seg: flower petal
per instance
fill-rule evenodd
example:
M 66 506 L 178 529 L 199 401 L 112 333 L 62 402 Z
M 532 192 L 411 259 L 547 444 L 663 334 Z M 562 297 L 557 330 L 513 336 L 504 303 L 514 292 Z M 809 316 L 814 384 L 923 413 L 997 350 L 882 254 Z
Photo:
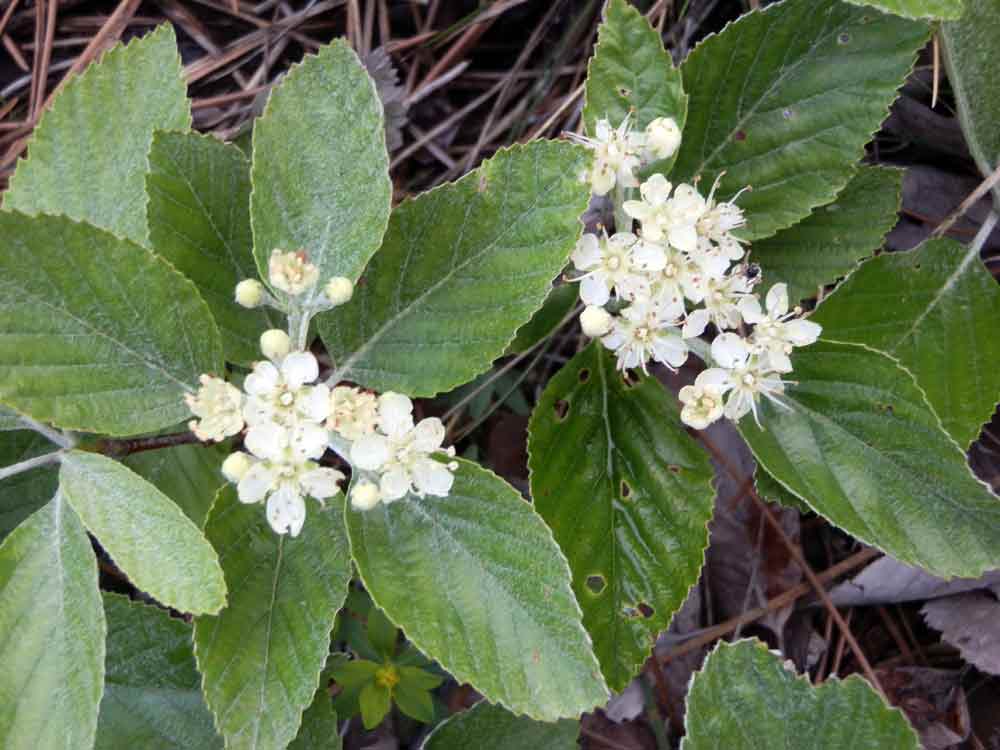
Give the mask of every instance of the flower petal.
M 411 465 L 412 479 L 419 493 L 428 495 L 444 497 L 448 495 L 454 482 L 454 477 L 447 464 L 435 460 L 431 458 L 424 458 L 413 461 Z
M 244 389 L 247 394 L 251 396 L 272 394 L 277 387 L 280 377 L 278 369 L 269 361 L 262 361 L 255 364 L 253 371 L 244 379 Z
M 263 463 L 257 462 L 241 478 L 237 486 L 239 500 L 243 503 L 255 503 L 263 500 L 272 487 L 274 480 L 274 473 Z
M 390 391 L 382 394 L 378 399 L 379 411 L 379 427 L 385 435 L 400 436 L 413 428 L 412 412 L 413 408 L 412 401 L 404 395 Z
M 318 467 L 302 474 L 299 478 L 300 485 L 306 494 L 320 500 L 335 496 L 340 489 L 338 483 L 346 477 L 343 473 L 334 469 L 326 467 Z
M 422 420 L 412 430 L 413 447 L 420 452 L 429 453 L 440 450 L 446 434 L 445 427 L 439 418 L 431 417 Z
M 302 385 L 317 380 L 319 373 L 318 362 L 311 352 L 292 352 L 281 361 L 281 373 L 286 383 L 291 390 L 298 390 Z
M 351 445 L 350 452 L 351 463 L 357 468 L 371 471 L 375 471 L 381 468 L 389 458 L 391 452 L 388 439 L 382 435 L 370 434 L 361 437 Z
M 294 537 L 298 536 L 303 526 L 306 513 L 304 498 L 288 485 L 284 485 L 268 497 L 266 509 L 266 517 L 274 531 L 280 534 L 290 533 Z
M 717 336 L 712 343 L 711 348 L 712 357 L 719 366 L 726 369 L 733 369 L 745 365 L 749 355 L 749 347 L 743 338 L 734 333 L 728 332 Z

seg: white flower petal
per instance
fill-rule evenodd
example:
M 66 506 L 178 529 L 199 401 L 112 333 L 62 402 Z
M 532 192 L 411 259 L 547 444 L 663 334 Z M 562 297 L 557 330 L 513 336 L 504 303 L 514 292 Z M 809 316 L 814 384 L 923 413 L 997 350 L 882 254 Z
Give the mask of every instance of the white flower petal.
M 283 485 L 267 499 L 266 516 L 273 530 L 280 534 L 290 533 L 294 537 L 298 536 L 303 526 L 306 513 L 304 499 L 289 486 Z
M 376 434 L 370 434 L 362 436 L 351 445 L 350 452 L 351 463 L 357 468 L 365 470 L 375 471 L 381 468 L 389 458 L 391 452 L 389 442 L 384 436 Z
M 324 383 L 314 386 L 302 387 L 296 396 L 295 405 L 296 411 L 302 416 L 314 422 L 321 422 L 329 416 L 331 407 L 330 390 Z
M 727 332 L 717 336 L 712 343 L 711 350 L 712 357 L 719 366 L 726 369 L 734 369 L 745 364 L 750 354 L 748 346 L 744 339 L 736 334 Z
M 440 450 L 446 434 L 445 427 L 438 417 L 430 417 L 422 420 L 414 427 L 412 433 L 413 447 L 420 452 L 429 453 Z
M 663 205 L 668 199 L 673 188 L 672 184 L 660 173 L 656 173 L 643 183 L 640 189 L 640 194 L 645 202 L 655 205 Z
M 664 269 L 667 264 L 667 256 L 665 250 L 662 246 L 650 241 L 640 240 L 633 245 L 631 252 L 633 262 L 646 271 L 659 271 Z
M 253 371 L 244 379 L 244 390 L 250 396 L 271 394 L 277 386 L 280 378 L 279 370 L 269 361 L 262 361 L 255 364 Z
M 670 227 L 667 234 L 670 245 L 682 251 L 690 253 L 696 251 L 698 242 L 698 235 L 694 224 L 679 224 Z
M 263 500 L 272 487 L 275 479 L 274 475 L 270 468 L 263 463 L 259 462 L 253 465 L 243 476 L 238 483 L 237 490 L 239 500 L 244 503 L 255 503 Z
M 731 375 L 727 370 L 720 368 L 708 368 L 700 373 L 695 380 L 695 385 L 704 389 L 710 388 L 714 388 L 722 392 L 731 386 Z
M 610 293 L 607 284 L 603 275 L 596 274 L 583 278 L 580 284 L 580 297 L 586 305 L 602 307 L 610 300 Z
M 290 447 L 294 456 L 300 461 L 320 458 L 324 453 L 329 442 L 329 432 L 323 427 L 317 424 L 301 423 L 291 430 L 289 437 Z
M 343 473 L 334 469 L 326 467 L 318 467 L 300 475 L 299 480 L 300 485 L 307 495 L 322 500 L 334 496 L 340 489 L 338 483 L 346 477 Z
M 809 320 L 801 319 L 793 319 L 785 323 L 783 329 L 786 340 L 794 346 L 798 347 L 807 346 L 813 343 L 818 339 L 822 332 L 822 326 Z
M 738 308 L 744 320 L 749 324 L 757 324 L 764 320 L 767 316 L 764 314 L 759 301 L 755 296 L 747 296 L 740 299 L 738 303 Z
M 385 435 L 400 436 L 413 428 L 412 412 L 413 408 L 412 401 L 404 395 L 390 391 L 382 394 L 378 399 L 379 411 L 379 427 Z
M 675 335 L 661 335 L 656 337 L 652 345 L 653 359 L 657 361 L 668 365 L 675 368 L 682 366 L 688 358 L 688 347 L 680 337 Z
M 318 363 L 312 352 L 291 352 L 281 362 L 281 373 L 286 383 L 291 390 L 297 390 L 305 384 L 317 380 L 319 373 Z
M 379 489 L 383 502 L 389 502 L 400 499 L 408 494 L 411 488 L 410 478 L 408 472 L 404 469 L 400 467 L 396 467 L 381 475 L 379 485 Z
M 695 338 L 701 336 L 710 321 L 710 313 L 702 307 L 689 313 L 682 328 L 682 338 Z
M 448 495 L 454 482 L 454 477 L 447 464 L 428 458 L 414 460 L 411 468 L 412 478 L 419 493 L 428 495 L 444 497 Z
M 783 283 L 776 283 L 769 290 L 766 297 L 766 307 L 771 318 L 778 318 L 784 315 L 788 312 L 789 299 L 788 298 L 787 285 Z
M 269 460 L 281 460 L 288 445 L 288 435 L 284 428 L 272 422 L 264 422 L 249 428 L 245 440 L 245 447 L 258 458 Z
M 588 233 L 581 236 L 572 255 L 572 259 L 576 268 L 582 271 L 588 270 L 600 264 L 602 255 L 599 239 L 596 234 Z

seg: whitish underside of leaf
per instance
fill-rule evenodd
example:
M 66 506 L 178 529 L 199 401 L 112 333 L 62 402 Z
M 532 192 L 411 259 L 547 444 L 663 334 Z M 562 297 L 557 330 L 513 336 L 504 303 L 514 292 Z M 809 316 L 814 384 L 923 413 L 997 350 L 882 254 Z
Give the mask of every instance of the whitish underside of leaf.
M 118 45 L 78 76 L 68 82 L 42 117 L 28 145 L 28 157 L 20 161 L 4 198 L 4 207 L 30 213 L 62 214 L 90 223 L 143 245 L 147 241 L 145 176 L 148 166 L 147 156 L 155 129 L 187 130 L 192 120 L 176 38 L 170 24 L 166 24 L 127 45 Z
M 961 17 L 965 9 L 965 2 L 975 2 L 975 0 L 846 0 L 854 4 L 871 6 L 887 12 L 914 19 L 956 19 Z
M 995 332 L 1000 315 L 1000 287 L 973 249 L 949 239 L 929 241 L 912 251 L 884 254 L 865 263 L 819 306 L 813 319 L 824 326 L 824 338 L 867 345 L 893 355 L 912 373 L 947 430 L 964 449 L 979 435 L 982 424 L 989 420 L 1000 397 L 1000 336 Z
M 672 117 L 683 131 L 687 109 L 687 96 L 683 90 L 680 73 L 674 66 L 670 55 L 665 51 L 661 37 L 644 16 L 626 0 L 610 0 L 605 7 L 603 22 L 599 28 L 597 45 L 588 66 L 583 117 L 588 133 L 593 135 L 597 120 L 606 119 L 616 128 L 630 114 L 632 127 L 640 131 L 657 117 Z
M 789 299 L 796 301 L 816 296 L 820 288 L 851 272 L 861 260 L 872 255 L 881 247 L 884 237 L 896 224 L 901 199 L 902 170 L 862 165 L 833 202 L 817 208 L 802 221 L 770 237 L 753 243 L 751 247 L 751 260 L 761 265 L 766 285 L 781 282 L 788 284 Z
M 879 127 L 928 35 L 927 25 L 833 0 L 787 0 L 748 14 L 701 42 L 681 66 L 684 87 L 690 97 L 685 135 L 672 175 L 677 183 L 699 177 L 707 187 L 724 171 L 716 195 L 725 200 L 749 185 L 752 189 L 738 199 L 749 220 L 743 233 L 749 240 L 766 237 L 805 218 L 813 208 L 831 202 L 851 178 L 867 141 Z
M 304 250 L 320 271 L 320 285 L 309 295 L 321 293 L 323 282 L 336 275 L 356 280 L 379 245 L 388 220 L 391 196 L 382 108 L 373 82 L 345 40 L 336 40 L 291 69 L 271 94 L 264 112 L 254 125 L 251 210 L 255 256 L 262 278 L 267 280 L 267 262 L 273 249 Z
M 389 505 L 381 504 L 366 513 L 348 509 L 347 517 L 352 553 L 362 580 L 374 600 L 419 649 L 438 662 L 461 682 L 469 682 L 490 701 L 499 702 L 516 713 L 547 721 L 576 715 L 606 701 L 607 691 L 571 589 L 569 569 L 547 526 L 513 488 L 491 473 L 467 461 L 461 461 L 448 497 L 407 497 Z
M 590 187 L 578 179 L 587 152 L 577 146 L 560 142 L 538 141 L 501 151 L 465 177 L 402 203 L 393 211 L 383 245 L 370 262 L 351 302 L 319 318 L 321 334 L 336 362 L 332 382 L 347 379 L 377 390 L 397 390 L 412 396 L 430 396 L 471 380 L 503 353 L 517 331 L 543 302 L 553 279 L 563 267 L 581 231 L 579 217 L 587 205 Z
M 960 20 L 941 24 L 940 35 L 948 77 L 952 87 L 963 132 L 972 154 L 984 177 L 990 175 L 1000 162 L 1000 128 L 996 127 L 1000 119 L 1000 79 L 996 74 L 997 59 L 1000 54 L 1000 0 L 965 0 L 965 11 Z M 1000 186 L 993 186 L 994 205 L 1000 207 Z
M 183 612 L 196 613 L 217 612 L 226 602 L 226 589 L 216 553 L 198 528 L 175 503 L 154 486 L 122 464 L 99 454 L 72 451 L 62 456 L 60 472 L 60 490 L 86 526 L 138 589 L 146 592 L 164 604 Z
M 0 549 L 0 677 L 0 746 L 10 750 L 61 750 L 93 746 L 104 677 L 105 624 L 98 587 L 97 564 L 86 533 L 78 517 L 58 493 L 49 503 L 30 517 L 6 539 Z
M 331 632 L 337 612 L 345 598 L 351 571 L 342 514 L 343 495 L 327 500 L 325 509 L 309 498 L 307 519 L 299 537 L 279 536 L 269 527 L 262 505 L 241 505 L 232 486 L 221 490 L 206 523 L 206 535 L 218 551 L 228 586 L 228 605 L 216 616 L 202 616 L 195 619 L 195 654 L 203 677 L 204 695 L 215 717 L 216 726 L 230 749 L 283 750 L 297 735 L 304 711 L 312 702 L 329 650 Z
M 748 417 L 739 425 L 757 460 L 774 478 L 839 527 L 899 559 L 943 576 L 975 576 L 1000 565 L 1000 499 L 970 473 L 963 453 L 945 431 L 910 374 L 886 354 L 861 346 L 823 341 L 799 351 L 793 359 L 795 382 L 783 397 L 783 406 L 764 401 L 759 404 L 762 430 Z
M 157 132 L 154 137 L 149 157 L 150 171 L 146 176 L 146 188 L 149 194 L 148 219 L 150 246 L 197 285 L 219 326 L 227 360 L 248 364 L 260 357 L 259 336 L 265 329 L 281 327 L 278 315 L 265 308 L 250 310 L 237 304 L 234 295 L 235 286 L 240 280 L 258 277 L 254 260 L 249 208 L 250 192 L 250 163 L 239 149 L 209 136 L 191 133 Z
M 26 518 L 51 500 L 58 484 L 58 471 L 55 464 L 50 464 L 0 480 L 0 541 Z M 38 433 L 28 430 L 12 430 L 0 432 L 0 467 L 10 466 L 25 460 L 53 451 L 56 447 Z
M 565 719 L 555 722 L 543 722 L 513 714 L 500 706 L 493 705 L 486 701 L 481 701 L 475 705 L 448 718 L 434 729 L 421 746 L 421 750 L 517 750 L 532 748 L 548 750 L 576 750 L 579 731 L 579 720 Z
M 57 216 L 31 216 L 5 211 L 0 212 L 0 235 L 5 239 L 0 259 L 0 400 L 40 421 L 61 427 L 117 435 L 129 435 L 158 430 L 191 417 L 182 395 L 197 387 L 199 373 L 222 371 L 221 341 L 212 316 L 194 285 L 165 262 L 139 246 L 88 225 Z
M 791 750 L 919 750 L 918 737 L 899 710 L 890 708 L 864 680 L 854 674 L 846 680 L 834 679 L 814 688 L 806 678 L 795 674 L 792 666 L 783 664 L 779 655 L 769 652 L 763 643 L 744 640 L 731 644 L 722 641 L 708 657 L 701 671 L 694 675 L 687 701 L 686 736 L 681 744 L 682 750 L 756 750 L 760 748 L 781 748 Z
M 211 716 L 201 694 L 201 679 L 196 668 L 192 647 L 192 629 L 190 624 L 169 615 L 165 610 L 130 600 L 120 595 L 104 593 L 103 598 L 108 631 L 105 687 L 100 709 L 95 750 L 222 750 L 222 740 L 214 731 Z
M 655 378 L 643 377 L 627 383 L 616 369 L 614 357 L 596 341 L 567 364 L 548 384 L 534 411 L 529 429 L 529 463 L 534 507 L 545 520 L 571 565 L 574 589 L 605 677 L 613 691 L 622 691 L 649 656 L 656 635 L 667 627 L 701 572 L 713 504 L 712 471 L 707 455 L 689 436 L 681 423 L 674 399 Z

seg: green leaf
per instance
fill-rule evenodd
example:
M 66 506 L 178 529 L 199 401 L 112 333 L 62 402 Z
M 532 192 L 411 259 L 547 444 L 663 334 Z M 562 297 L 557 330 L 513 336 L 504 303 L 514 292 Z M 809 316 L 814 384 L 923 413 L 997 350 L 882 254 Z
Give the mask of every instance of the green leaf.
M 404 683 L 410 686 L 421 689 L 425 691 L 430 691 L 440 686 L 444 679 L 442 676 L 427 671 L 421 667 L 409 666 L 398 666 L 401 661 L 396 663 L 400 677 L 400 684 Z
M 691 95 L 685 136 L 672 176 L 676 183 L 700 176 L 707 187 L 724 171 L 716 194 L 727 199 L 746 186 L 753 187 L 738 200 L 747 213 L 748 225 L 742 234 L 750 240 L 766 237 L 805 218 L 814 207 L 830 203 L 851 179 L 866 142 L 879 127 L 928 35 L 927 25 L 833 0 L 787 0 L 747 14 L 698 45 L 681 67 L 685 88 Z
M 267 279 L 267 263 L 273 249 L 305 250 L 320 270 L 320 282 L 313 294 L 322 293 L 322 283 L 333 276 L 344 276 L 356 280 L 381 242 L 390 213 L 391 193 L 381 105 L 373 82 L 345 40 L 336 40 L 291 69 L 278 87 L 272 90 L 266 109 L 254 125 L 251 210 L 255 255 L 262 278 Z
M 219 325 L 226 356 L 231 362 L 246 363 L 259 359 L 259 336 L 266 329 L 279 327 L 276 315 L 269 315 L 266 308 L 248 310 L 235 303 L 234 290 L 240 280 L 257 277 L 250 224 L 250 163 L 238 148 L 209 136 L 191 133 L 157 132 L 154 137 L 149 157 L 150 171 L 146 176 L 146 189 L 149 195 L 148 218 L 150 243 L 153 249 L 193 281 L 203 295 Z
M 466 750 L 471 747 L 480 750 L 524 750 L 528 748 L 544 748 L 548 750 L 576 750 L 579 731 L 579 720 L 567 719 L 552 723 L 542 722 L 513 714 L 500 707 L 481 701 L 465 711 L 455 714 L 437 726 L 425 741 L 422 750 Z
M 373 682 L 369 682 L 360 690 L 359 702 L 363 723 L 366 730 L 371 730 L 379 725 L 391 709 L 391 698 L 389 688 L 381 686 Z
M 555 287 L 550 291 L 543 304 L 534 314 L 529 321 L 519 328 L 515 337 L 504 353 L 509 355 L 523 353 L 554 333 L 562 322 L 570 313 L 579 300 L 578 289 L 575 284 L 567 283 Z
M 960 122 L 971 153 L 984 177 L 992 173 L 1000 161 L 1000 128 L 996 127 L 1000 119 L 1000 80 L 995 73 L 1000 46 L 1000 0 L 965 0 L 966 10 L 960 20 L 942 24 L 940 28 L 945 65 L 954 95 Z M 993 186 L 994 205 L 1000 207 L 1000 186 Z
M 104 606 L 108 630 L 105 686 L 98 723 L 96 750 L 188 750 L 194 748 L 201 750 L 222 749 L 222 740 L 215 732 L 210 714 L 201 693 L 201 678 L 197 671 L 192 649 L 192 629 L 190 624 L 171 616 L 164 610 L 136 602 L 115 594 L 104 594 Z
M 537 141 L 502 151 L 455 183 L 447 184 L 401 204 L 393 212 L 382 247 L 370 263 L 350 303 L 320 317 L 320 331 L 337 365 L 332 381 L 349 380 L 377 390 L 397 390 L 412 396 L 430 396 L 470 380 L 504 352 L 516 332 L 542 303 L 555 276 L 560 272 L 580 233 L 579 217 L 589 201 L 589 186 L 577 180 L 586 152 L 580 147 L 560 142 Z
M 419 722 L 431 725 L 434 721 L 434 706 L 432 697 L 428 689 L 404 680 L 395 686 L 393 690 L 393 698 L 397 706 L 402 713 Z
M 0 404 L 0 432 L 24 429 L 24 424 L 20 415 L 14 410 Z
M 889 707 L 881 696 L 859 676 L 853 675 L 845 680 L 832 679 L 815 688 L 809 684 L 807 677 L 796 675 L 759 641 L 742 640 L 733 644 L 721 642 L 707 658 L 702 670 L 694 675 L 687 702 L 686 735 L 681 744 L 682 750 L 752 750 L 758 748 L 782 748 L 789 750 L 918 750 L 920 746 L 917 736 L 900 711 Z
M 288 750 L 342 750 L 342 744 L 338 729 L 338 717 L 332 706 L 331 697 L 322 685 L 317 692 L 313 703 L 304 713 L 302 719 L 302 725 L 294 741 L 288 746 Z
M 674 612 L 679 609 L 702 568 L 713 504 L 712 471 L 707 455 L 685 431 L 674 399 L 655 378 L 641 376 L 630 386 L 616 370 L 614 357 L 596 341 L 570 361 L 549 383 L 536 406 L 529 427 L 529 464 L 534 507 L 545 520 L 570 563 L 574 590 L 607 682 L 614 691 L 622 691 L 647 659 L 658 633 L 667 628 Z
M 753 243 L 750 257 L 762 267 L 765 284 L 784 282 L 788 284 L 789 299 L 797 301 L 816 296 L 819 288 L 835 281 L 856 268 L 859 261 L 871 255 L 882 246 L 884 236 L 895 226 L 901 199 L 902 171 L 863 165 L 833 202 L 817 208 L 802 221 L 768 238 Z
M 177 504 L 198 528 L 203 528 L 206 517 L 218 491 L 225 482 L 220 466 L 229 453 L 226 445 L 195 444 L 174 446 L 167 448 L 135 453 L 123 459 L 123 463 L 155 486 Z
M 914 19 L 957 19 L 962 17 L 964 10 L 964 0 L 846 0 L 856 5 L 865 5 L 874 7 L 887 12 Z
M 68 748 L 88 748 L 93 745 L 104 678 L 105 624 L 98 587 L 97 565 L 87 535 L 79 519 L 58 492 L 48 505 L 32 515 L 5 540 L 0 550 L 0 664 L 0 745 L 7 750 L 64 750 Z
M 28 145 L 28 158 L 19 162 L 4 200 L 4 207 L 28 213 L 60 214 L 91 223 L 142 245 L 147 241 L 145 175 L 148 168 L 147 156 L 155 129 L 188 130 L 192 118 L 177 43 L 171 24 L 164 24 L 148 35 L 125 46 L 119 44 L 81 74 L 68 82 L 42 117 Z
M 523 714 L 545 719 L 575 716 L 606 700 L 607 691 L 580 620 L 580 611 L 570 588 L 568 566 L 543 521 L 512 487 L 487 470 L 462 460 L 456 473 L 454 485 L 448 497 L 410 497 L 363 512 L 347 509 L 348 529 L 354 559 L 366 589 L 414 644 L 462 682 L 470 682 L 484 696 Z
M 93 534 L 135 586 L 163 603 L 180 611 L 198 614 L 219 611 L 226 602 L 226 587 L 215 551 L 195 524 L 181 512 L 177 505 L 150 483 L 120 463 L 98 454 L 72 450 L 61 458 L 60 491 L 80 517 L 87 529 Z
M 812 318 L 824 327 L 823 335 L 826 339 L 864 344 L 893 355 L 912 373 L 951 436 L 964 448 L 978 436 L 982 424 L 989 420 L 1000 397 L 1000 339 L 994 330 L 1000 317 L 1000 287 L 972 249 L 946 238 L 927 242 L 911 252 L 884 254 L 861 265 L 818 309 Z
M 1000 567 L 1000 500 L 971 474 L 962 451 L 944 431 L 910 374 L 886 354 L 860 346 L 821 341 L 797 352 L 793 360 L 795 386 L 790 386 L 780 407 L 764 400 L 759 406 L 762 430 L 748 417 L 739 425 L 759 463 L 781 484 L 807 502 L 817 512 L 866 543 L 877 546 L 906 564 L 918 565 L 937 575 L 977 577 L 985 570 Z
M 398 631 L 396 627 L 379 608 L 373 607 L 369 612 L 367 622 L 367 634 L 371 643 L 382 658 L 388 660 L 395 654 L 396 648 Z
M 43 506 L 51 499 L 58 486 L 58 472 L 54 463 L 12 476 L 0 481 L 0 539 L 4 538 L 26 518 Z M 0 467 L 8 466 L 53 451 L 55 446 L 38 433 L 28 430 L 12 430 L 0 433 Z
M 809 505 L 782 485 L 763 468 L 758 466 L 755 473 L 755 484 L 759 497 L 765 501 L 779 504 L 797 510 L 801 513 L 808 513 L 813 512 Z
M 583 118 L 587 131 L 593 135 L 597 120 L 606 119 L 616 128 L 631 112 L 633 128 L 641 131 L 657 117 L 672 117 L 683 132 L 688 108 L 688 97 L 684 92 L 680 73 L 674 66 L 670 55 L 665 51 L 661 37 L 642 14 L 626 0 L 610 0 L 605 7 L 603 21 L 598 30 L 598 41 L 588 67 Z M 668 172 L 671 159 L 662 165 L 661 171 Z
M 115 435 L 128 435 L 158 430 L 191 417 L 182 395 L 197 386 L 199 373 L 222 371 L 220 338 L 210 313 L 193 284 L 164 261 L 142 248 L 94 227 L 57 216 L 32 216 L 0 211 L 0 235 L 5 239 L 0 259 L 0 400 L 37 420 L 65 428 Z
M 328 652 L 335 616 L 345 598 L 351 572 L 342 516 L 343 495 L 327 500 L 325 509 L 311 499 L 302 533 L 295 538 L 276 534 L 268 525 L 263 506 L 240 504 L 232 487 L 222 490 L 207 519 L 206 534 L 219 553 L 229 590 L 229 603 L 218 616 L 199 616 L 195 621 L 195 653 L 204 678 L 204 693 L 229 750 L 283 748 L 297 736 L 303 711 L 311 704 Z

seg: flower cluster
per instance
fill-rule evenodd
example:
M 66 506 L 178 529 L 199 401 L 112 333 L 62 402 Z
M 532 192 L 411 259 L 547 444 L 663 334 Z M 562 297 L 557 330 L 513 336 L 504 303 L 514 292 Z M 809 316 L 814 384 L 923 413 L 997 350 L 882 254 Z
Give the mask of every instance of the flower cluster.
M 388 392 L 378 396 L 347 385 L 330 388 L 319 380 L 319 363 L 313 354 L 304 350 L 304 340 L 296 346 L 287 332 L 273 328 L 261 335 L 260 346 L 265 359 L 256 363 L 240 389 L 218 378 L 203 374 L 198 392 L 186 395 L 186 403 L 195 417 L 188 426 L 201 441 L 219 441 L 245 431 L 244 450 L 232 453 L 223 463 L 221 472 L 236 485 L 241 503 L 266 502 L 266 517 L 276 533 L 298 536 L 305 521 L 307 495 L 321 502 L 337 494 L 346 475 L 319 463 L 328 447 L 352 463 L 355 475 L 351 503 L 358 509 L 370 509 L 380 502 L 388 503 L 413 493 L 419 496 L 449 494 L 457 464 L 450 460 L 455 449 L 441 450 L 446 431 L 436 417 L 413 424 L 411 401 L 403 395 Z M 270 286 L 289 296 L 290 304 L 277 301 L 255 280 L 241 281 L 236 290 L 236 301 L 247 308 L 267 304 L 299 316 L 298 330 L 308 330 L 308 314 L 293 306 L 297 298 L 313 290 L 319 281 L 319 271 L 303 252 L 274 251 L 268 267 Z M 353 285 L 348 278 L 332 278 L 324 288 L 325 300 L 313 306 L 314 311 L 342 304 L 351 298 Z
M 757 402 L 760 396 L 777 400 L 786 385 L 781 376 L 792 371 L 791 350 L 815 342 L 821 326 L 801 318 L 801 308 L 790 311 L 786 284 L 775 284 L 768 293 L 764 310 L 753 289 L 760 280 L 759 271 L 747 263 L 744 242 L 733 233 L 745 224 L 743 212 L 735 203 L 739 193 L 727 202 L 715 199 L 718 180 L 705 198 L 693 184 L 672 185 L 663 174 L 654 174 L 639 186 L 635 173 L 651 143 L 666 144 L 671 154 L 679 147 L 680 136 L 664 126 L 664 118 L 654 121 L 641 136 L 630 132 L 627 120 L 615 130 L 605 120 L 598 124 L 595 139 L 583 139 L 595 152 L 592 180 L 595 193 L 605 194 L 609 183 L 639 188 L 639 200 L 622 200 L 615 216 L 627 216 L 629 225 L 612 234 L 583 234 L 572 256 L 585 309 L 581 315 L 582 330 L 616 353 L 619 369 L 644 368 L 651 359 L 673 369 L 687 361 L 690 340 L 702 336 L 712 325 L 717 333 L 711 347 L 713 366 L 699 375 L 694 385 L 680 390 L 683 422 L 701 430 L 724 415 L 736 421 L 751 411 L 757 419 Z

